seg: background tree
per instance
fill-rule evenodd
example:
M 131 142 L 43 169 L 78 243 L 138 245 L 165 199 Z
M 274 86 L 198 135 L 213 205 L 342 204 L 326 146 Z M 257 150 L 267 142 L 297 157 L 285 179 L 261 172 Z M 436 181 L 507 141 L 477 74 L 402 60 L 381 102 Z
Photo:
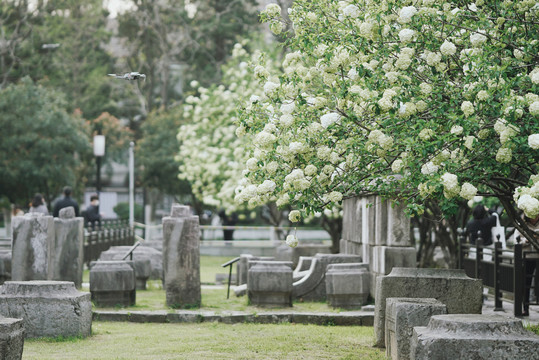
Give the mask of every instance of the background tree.
M 0 137 L 0 196 L 6 196 L 11 202 L 25 206 L 36 192 L 42 193 L 49 204 L 51 200 L 61 193 L 61 188 L 67 184 L 78 190 L 83 186 L 81 158 L 90 152 L 89 140 L 83 119 L 67 113 L 64 95 L 58 92 L 33 83 L 31 79 L 25 77 L 20 84 L 12 84 L 0 91 L 0 126 L 2 130 Z

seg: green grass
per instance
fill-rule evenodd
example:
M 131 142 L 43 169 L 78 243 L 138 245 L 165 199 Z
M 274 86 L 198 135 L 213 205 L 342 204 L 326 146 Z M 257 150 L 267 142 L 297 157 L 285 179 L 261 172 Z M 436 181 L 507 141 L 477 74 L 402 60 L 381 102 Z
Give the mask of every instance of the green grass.
M 538 335 L 539 335 L 539 324 L 531 324 L 529 323 L 525 325 L 525 327 L 527 330 L 532 332 Z
M 374 347 L 374 332 L 372 327 L 317 326 L 313 325 L 287 324 L 274 325 L 244 324 L 230 325 L 219 323 L 181 324 L 149 324 L 106 322 L 94 322 L 92 326 L 93 335 L 85 339 L 70 339 L 62 342 L 27 339 L 24 345 L 23 359 L 191 359 L 385 359 L 384 351 Z

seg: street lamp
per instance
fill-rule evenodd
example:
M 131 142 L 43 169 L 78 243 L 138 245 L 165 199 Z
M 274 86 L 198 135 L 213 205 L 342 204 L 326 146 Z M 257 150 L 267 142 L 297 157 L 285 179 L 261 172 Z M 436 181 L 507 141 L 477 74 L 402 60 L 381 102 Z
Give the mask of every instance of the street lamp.
M 93 148 L 94 154 L 96 157 L 97 170 L 96 179 L 96 191 L 98 196 L 101 189 L 100 177 L 101 159 L 105 154 L 105 136 L 101 135 L 101 131 L 98 131 L 98 134 L 94 136 L 93 140 L 94 140 Z

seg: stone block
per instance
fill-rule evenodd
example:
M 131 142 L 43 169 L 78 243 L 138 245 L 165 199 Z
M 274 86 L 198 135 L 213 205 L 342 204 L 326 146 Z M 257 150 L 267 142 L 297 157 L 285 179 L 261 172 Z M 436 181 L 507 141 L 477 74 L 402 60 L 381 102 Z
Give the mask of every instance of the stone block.
M 95 305 L 100 307 L 129 306 L 135 305 L 136 301 L 136 284 L 135 273 L 133 264 L 126 261 L 98 261 L 91 263 L 90 276 L 90 286 L 91 298 Z
M 388 229 L 388 210 L 389 202 L 383 199 L 379 196 L 376 197 L 375 214 L 375 245 L 379 246 L 383 246 L 387 245 Z
M 386 333 L 385 338 L 386 352 L 386 356 L 394 360 L 414 360 L 410 356 L 410 339 L 413 333 L 413 328 L 417 326 L 425 326 L 429 323 L 431 316 L 436 315 L 447 314 L 446 306 L 438 300 L 431 298 L 388 298 L 386 301 L 386 322 L 385 329 Z
M 163 257 L 164 285 L 166 292 L 166 300 L 167 306 L 176 308 L 195 307 L 199 307 L 201 302 L 200 263 L 200 228 L 198 216 L 192 216 L 188 206 L 173 205 L 171 213 L 171 217 L 163 217 Z
M 449 315 L 436 315 L 431 318 L 427 327 L 414 327 L 411 340 L 410 355 L 412 359 L 419 360 L 435 359 L 444 360 L 462 359 L 515 360 L 539 360 L 539 336 L 524 329 L 521 320 L 496 315 L 453 314 Z
M 69 207 L 60 210 L 59 217 L 54 219 L 55 236 L 52 243 L 51 258 L 52 266 L 49 275 L 49 280 L 67 281 L 72 281 L 78 289 L 82 286 L 83 265 L 84 259 L 83 255 L 84 235 L 84 218 L 80 217 L 76 218 L 73 207 Z
M 24 323 L 23 319 L 6 318 L 0 317 L 0 359 L 7 360 L 20 360 L 22 357 L 24 342 L 24 337 L 25 333 L 24 328 Z
M 0 250 L 0 285 L 4 283 L 6 281 L 10 281 L 11 279 L 11 264 L 12 254 L 11 250 Z
M 416 267 L 417 262 L 416 259 L 416 249 L 413 247 L 400 247 L 378 246 L 374 246 L 371 261 L 371 270 L 377 274 L 388 275 L 394 267 L 404 267 L 409 268 Z
M 435 298 L 446 305 L 448 314 L 480 314 L 482 307 L 482 280 L 467 277 L 464 270 L 444 269 L 394 268 L 390 274 L 378 277 L 375 298 L 375 328 L 376 346 L 385 347 L 385 321 L 386 299 L 394 297 Z
M 29 213 L 22 216 L 12 217 L 12 281 L 45 280 L 49 278 L 49 272 L 52 271 L 51 251 L 54 238 L 54 221 L 52 216 L 46 216 L 41 213 Z
M 250 254 L 240 254 L 240 260 L 236 263 L 237 269 L 236 267 L 237 273 L 237 285 L 247 284 L 247 279 L 248 275 L 249 265 L 248 265 L 250 261 L 257 261 L 261 260 L 268 261 L 274 260 L 274 257 L 266 257 L 254 256 Z M 289 260 L 281 260 L 284 261 L 291 261 Z
M 151 247 L 140 245 L 133 252 L 133 261 L 146 260 L 150 260 L 150 274 L 149 279 L 154 280 L 163 280 L 163 256 L 162 252 Z M 103 261 L 114 260 L 122 260 L 131 248 L 131 246 L 113 246 L 106 251 L 102 252 L 98 260 L 105 260 Z M 145 276 L 141 272 L 141 277 Z
M 369 294 L 369 280 L 368 265 L 360 263 L 352 263 L 348 264 L 328 264 L 325 278 L 327 299 L 331 307 L 352 308 L 358 308 L 367 303 Z
M 78 291 L 72 282 L 58 281 L 11 281 L 5 283 L 0 289 L 0 314 L 7 317 L 23 319 L 26 338 L 69 336 L 81 336 L 85 337 L 91 335 L 92 307 L 90 300 L 90 294 Z
M 387 224 L 388 228 L 387 233 L 387 246 L 397 247 L 401 246 L 406 247 L 412 246 L 410 235 L 410 218 L 404 213 L 405 205 L 399 203 L 399 205 L 388 203 L 387 210 Z
M 292 289 L 293 277 L 292 262 L 274 261 L 254 261 L 248 272 L 248 279 L 247 288 L 249 301 L 251 305 L 260 306 L 292 306 Z
M 379 205 L 377 201 L 377 196 L 373 195 L 369 195 L 371 196 L 364 197 L 365 207 L 366 211 L 364 213 L 367 218 L 364 222 L 365 226 L 363 228 L 364 236 L 363 238 L 368 240 L 366 241 L 370 245 L 376 245 L 376 222 L 377 210 L 376 210 Z

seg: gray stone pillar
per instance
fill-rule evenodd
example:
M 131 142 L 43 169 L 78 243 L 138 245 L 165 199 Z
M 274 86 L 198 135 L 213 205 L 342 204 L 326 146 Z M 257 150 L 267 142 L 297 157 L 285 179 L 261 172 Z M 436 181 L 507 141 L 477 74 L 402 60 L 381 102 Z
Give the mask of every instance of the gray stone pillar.
M 387 223 L 388 227 L 387 238 L 387 246 L 400 246 L 405 247 L 412 246 L 410 235 L 410 218 L 404 213 L 405 206 L 401 204 L 402 205 L 394 205 L 388 204 L 387 211 Z
M 60 210 L 58 218 L 54 218 L 55 235 L 51 250 L 52 266 L 51 271 L 49 271 L 49 280 L 72 281 L 78 289 L 82 286 L 83 263 L 84 219 L 81 217 L 75 217 L 75 212 L 73 207 L 68 207 Z
M 189 207 L 180 205 L 172 205 L 171 216 L 163 218 L 163 256 L 164 284 L 166 291 L 166 300 L 167 306 L 178 308 L 191 307 L 199 307 L 201 302 L 200 269 L 200 237 L 199 220 L 198 216 L 192 216 L 190 212 Z
M 379 246 L 383 246 L 387 244 L 388 228 L 388 206 L 390 206 L 389 201 L 384 200 L 379 196 L 376 197 L 375 216 L 375 245 Z
M 52 265 L 51 260 L 51 254 L 52 244 L 54 240 L 54 221 L 52 216 L 46 216 L 40 213 L 30 213 L 23 216 L 13 217 L 12 222 L 12 281 L 18 281 L 41 280 L 47 280 L 49 271 Z

